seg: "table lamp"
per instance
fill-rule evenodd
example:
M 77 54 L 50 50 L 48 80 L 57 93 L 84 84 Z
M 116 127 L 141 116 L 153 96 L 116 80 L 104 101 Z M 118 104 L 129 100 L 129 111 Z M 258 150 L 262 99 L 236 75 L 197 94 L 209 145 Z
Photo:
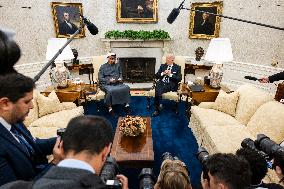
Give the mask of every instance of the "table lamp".
M 68 70 L 64 65 L 64 61 L 71 61 L 74 57 L 73 53 L 69 45 L 67 45 L 62 52 L 55 60 L 54 64 L 51 67 L 50 74 L 50 78 L 53 86 L 59 88 L 64 88 L 68 87 L 68 83 L 67 80 L 70 76 L 70 72 Z M 51 60 L 53 57 L 63 45 L 67 42 L 67 38 L 50 38 L 48 41 L 47 49 L 46 54 L 46 60 Z
M 204 59 L 214 64 L 211 70 L 209 75 L 210 79 L 210 86 L 213 88 L 220 88 L 220 84 L 222 79 L 223 74 L 222 67 L 223 63 L 232 61 L 233 57 L 231 45 L 229 38 L 213 38 L 211 40 Z

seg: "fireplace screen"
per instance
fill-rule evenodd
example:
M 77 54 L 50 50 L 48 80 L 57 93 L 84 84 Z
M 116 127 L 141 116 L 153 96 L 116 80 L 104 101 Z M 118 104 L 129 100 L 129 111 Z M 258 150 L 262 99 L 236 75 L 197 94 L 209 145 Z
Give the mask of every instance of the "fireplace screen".
M 155 68 L 156 58 L 119 58 L 119 62 L 122 70 L 123 76 L 123 80 L 127 82 L 135 83 L 148 82 L 152 82 L 155 77 Z

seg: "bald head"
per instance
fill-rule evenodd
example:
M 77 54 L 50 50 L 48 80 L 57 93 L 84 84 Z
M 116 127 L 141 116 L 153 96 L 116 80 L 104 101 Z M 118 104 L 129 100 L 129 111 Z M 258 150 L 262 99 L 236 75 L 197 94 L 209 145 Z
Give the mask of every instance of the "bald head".
M 175 56 L 172 54 L 168 54 L 166 57 L 166 63 L 169 65 L 173 64 L 175 59 Z

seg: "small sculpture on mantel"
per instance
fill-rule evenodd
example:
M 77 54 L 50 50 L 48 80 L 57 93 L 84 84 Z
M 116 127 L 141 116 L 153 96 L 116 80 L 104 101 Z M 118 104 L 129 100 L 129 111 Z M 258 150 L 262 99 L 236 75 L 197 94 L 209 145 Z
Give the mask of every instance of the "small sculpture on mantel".
M 195 51 L 196 58 L 195 59 L 196 61 L 200 61 L 202 56 L 204 55 L 204 49 L 202 47 L 198 47 Z

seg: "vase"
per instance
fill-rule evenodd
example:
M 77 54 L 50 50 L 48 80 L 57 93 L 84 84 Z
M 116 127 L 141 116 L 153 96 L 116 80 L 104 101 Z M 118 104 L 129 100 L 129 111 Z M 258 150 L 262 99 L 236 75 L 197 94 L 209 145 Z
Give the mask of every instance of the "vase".
M 210 74 L 210 86 L 213 88 L 220 88 L 222 77 L 223 77 L 222 64 L 214 64 L 211 70 L 210 71 L 209 76 Z
M 62 64 L 56 64 L 56 66 L 55 67 L 51 69 L 50 74 L 51 81 L 53 86 L 57 88 L 67 88 L 68 86 L 68 78 L 70 77 L 70 73 L 66 67 Z

